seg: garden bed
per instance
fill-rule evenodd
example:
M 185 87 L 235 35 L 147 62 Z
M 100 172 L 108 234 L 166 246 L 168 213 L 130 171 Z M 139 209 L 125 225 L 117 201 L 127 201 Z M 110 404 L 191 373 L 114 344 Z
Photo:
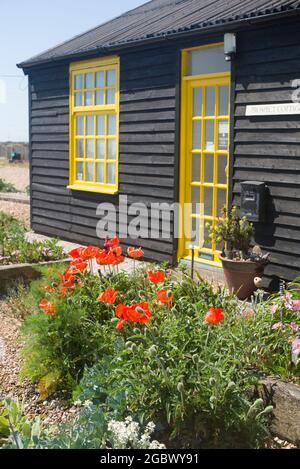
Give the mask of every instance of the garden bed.
M 59 440 L 42 436 L 40 447 L 78 447 L 101 448 L 110 442 L 111 428 L 131 427 L 131 421 L 139 422 L 145 430 L 156 427 L 155 437 L 169 448 L 263 448 L 273 446 L 270 431 L 299 445 L 297 425 L 299 420 L 298 408 L 300 372 L 299 301 L 300 284 L 295 282 L 292 290 L 263 301 L 262 291 L 256 293 L 251 304 L 241 303 L 224 289 L 217 289 L 202 280 L 195 282 L 183 270 L 177 273 L 177 282 L 166 266 L 138 267 L 137 262 L 131 273 L 117 271 L 124 260 L 119 241 L 115 239 L 107 242 L 104 249 L 92 247 L 75 249 L 69 255 L 74 259 L 68 269 L 43 267 L 42 278 L 32 282 L 29 291 L 13 303 L 14 314 L 18 314 L 25 319 L 22 329 L 22 376 L 36 387 L 42 401 L 48 402 L 60 392 L 80 409 L 77 419 L 59 431 Z M 142 249 L 131 249 L 126 253 L 135 259 L 143 256 Z M 92 262 L 96 262 L 102 269 L 98 276 L 92 273 Z M 260 376 L 275 376 L 266 381 Z

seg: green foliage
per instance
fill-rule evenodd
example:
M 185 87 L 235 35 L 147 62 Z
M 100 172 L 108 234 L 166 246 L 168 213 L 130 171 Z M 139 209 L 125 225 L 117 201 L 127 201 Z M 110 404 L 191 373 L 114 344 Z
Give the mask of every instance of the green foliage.
M 0 178 L 0 193 L 17 193 L 18 191 L 15 186 L 11 183 L 7 182 Z
M 30 242 L 25 239 L 26 229 L 22 223 L 13 217 L 3 212 L 0 212 L 0 264 L 35 263 L 50 261 L 62 260 L 65 256 L 62 248 L 58 245 L 56 240 L 36 241 Z
M 0 447 L 12 449 L 30 449 L 35 447 L 39 442 L 41 435 L 42 427 L 40 419 L 36 418 L 33 422 L 23 415 L 23 405 L 18 402 L 8 398 L 0 403 Z
M 251 239 L 254 233 L 254 225 L 248 221 L 246 217 L 240 218 L 238 214 L 238 207 L 234 206 L 229 212 L 224 206 L 223 212 L 223 216 L 217 220 L 215 226 L 207 225 L 211 232 L 211 238 L 214 239 L 217 244 L 222 243 L 225 249 L 241 252 L 245 257 L 249 251 Z

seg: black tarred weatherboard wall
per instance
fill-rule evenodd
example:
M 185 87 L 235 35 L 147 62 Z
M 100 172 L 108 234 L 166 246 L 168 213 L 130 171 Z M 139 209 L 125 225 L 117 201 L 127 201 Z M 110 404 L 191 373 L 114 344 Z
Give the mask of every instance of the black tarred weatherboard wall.
M 111 196 L 71 191 L 67 190 L 69 171 L 69 63 L 63 63 L 34 68 L 30 70 L 30 128 L 31 150 L 32 225 L 36 231 L 83 243 L 96 243 L 97 205 L 101 202 L 111 202 L 117 205 L 119 195 L 128 195 L 128 203 L 139 202 L 165 202 L 172 203 L 178 200 L 178 174 L 180 64 L 180 50 L 192 46 L 222 41 L 222 35 L 206 37 L 200 35 L 192 40 L 165 41 L 144 49 L 136 48 L 120 51 L 121 65 L 120 126 L 120 188 L 118 196 Z M 300 270 L 300 116 L 245 117 L 246 104 L 257 104 L 291 102 L 292 80 L 300 78 L 300 21 L 281 23 L 280 28 L 274 23 L 237 32 L 238 53 L 232 65 L 231 130 L 231 190 L 233 202 L 239 204 L 241 182 L 247 180 L 264 181 L 268 187 L 266 222 L 257 226 L 256 242 L 271 253 L 271 263 L 265 272 L 269 281 L 275 276 L 291 279 L 298 275 Z M 176 262 L 177 246 L 176 240 L 172 238 L 155 240 L 143 239 L 136 241 L 128 239 L 124 244 L 139 244 L 144 248 L 147 258 L 160 261 Z

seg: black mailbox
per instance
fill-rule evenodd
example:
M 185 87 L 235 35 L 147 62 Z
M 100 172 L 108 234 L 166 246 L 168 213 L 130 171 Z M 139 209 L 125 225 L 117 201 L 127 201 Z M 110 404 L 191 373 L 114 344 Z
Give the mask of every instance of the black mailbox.
M 265 183 L 261 182 L 250 181 L 246 181 L 241 183 L 241 202 L 240 213 L 241 217 L 246 216 L 250 222 L 265 222 L 266 195 L 266 187 Z

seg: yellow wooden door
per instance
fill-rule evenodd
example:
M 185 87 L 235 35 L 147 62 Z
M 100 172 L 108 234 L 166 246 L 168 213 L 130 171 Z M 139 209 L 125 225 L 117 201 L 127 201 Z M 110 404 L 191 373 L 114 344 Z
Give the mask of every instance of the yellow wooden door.
M 193 249 L 195 259 L 211 264 L 219 263 L 220 247 L 210 239 L 207 224 L 214 225 L 223 208 L 228 202 L 229 137 L 230 115 L 230 73 L 221 73 L 186 79 L 182 84 L 182 107 L 181 122 L 182 126 L 181 153 L 181 202 L 185 204 L 191 204 L 190 214 L 184 220 L 183 238 L 179 244 L 179 257 L 190 257 Z

